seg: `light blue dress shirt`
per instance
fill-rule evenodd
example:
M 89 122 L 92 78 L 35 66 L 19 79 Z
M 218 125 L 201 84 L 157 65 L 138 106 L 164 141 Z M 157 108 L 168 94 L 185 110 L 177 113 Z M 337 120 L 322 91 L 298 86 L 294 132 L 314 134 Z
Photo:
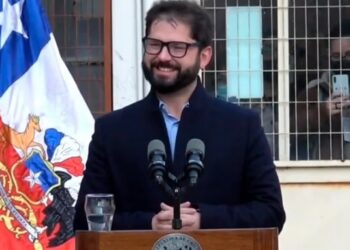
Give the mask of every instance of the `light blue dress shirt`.
M 171 150 L 172 158 L 173 160 L 174 158 L 175 146 L 176 142 L 176 138 L 180 121 L 180 119 L 178 119 L 175 117 L 168 111 L 167 106 L 164 102 L 160 100 L 159 102 L 159 106 L 163 116 L 165 123 L 169 140 Z M 189 105 L 189 103 L 188 102 L 185 106 L 186 109 Z

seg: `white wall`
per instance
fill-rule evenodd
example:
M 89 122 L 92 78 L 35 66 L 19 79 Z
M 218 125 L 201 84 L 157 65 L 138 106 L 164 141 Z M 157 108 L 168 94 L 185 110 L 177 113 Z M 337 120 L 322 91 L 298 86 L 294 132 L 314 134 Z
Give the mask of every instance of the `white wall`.
M 149 92 L 149 87 L 143 77 L 141 65 L 143 51 L 141 42 L 144 30 L 144 17 L 146 12 L 152 4 L 154 0 L 112 0 L 112 39 L 113 81 L 113 108 L 118 109 L 143 98 Z
M 350 166 L 338 166 L 328 167 L 325 162 L 316 167 L 311 165 L 309 161 L 304 162 L 300 161 L 292 167 L 286 162 L 279 162 L 278 173 L 282 186 L 282 191 L 287 218 L 284 228 L 279 237 L 279 250 L 294 250 L 298 249 L 309 250 L 350 250 L 350 237 L 348 228 L 350 223 Z
M 309 250 L 350 250 L 350 244 L 349 226 L 350 222 L 350 184 L 295 184 L 283 185 L 282 189 L 287 217 L 286 223 L 283 230 L 280 235 L 279 240 L 279 250 L 294 250 L 298 249 Z
M 112 71 L 113 77 L 113 108 L 116 109 L 123 107 L 143 97 L 143 92 L 142 87 L 143 85 L 141 67 L 140 68 L 142 48 L 141 46 L 142 30 L 141 1 L 137 0 L 112 0 L 112 55 L 113 67 Z

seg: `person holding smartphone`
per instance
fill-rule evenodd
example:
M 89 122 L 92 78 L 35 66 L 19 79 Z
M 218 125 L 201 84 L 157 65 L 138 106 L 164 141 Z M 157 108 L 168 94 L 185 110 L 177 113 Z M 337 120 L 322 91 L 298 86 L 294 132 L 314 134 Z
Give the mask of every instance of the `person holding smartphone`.
M 291 119 L 291 131 L 299 134 L 308 133 L 307 136 L 300 136 L 301 140 L 306 139 L 300 144 L 305 146 L 298 149 L 298 159 L 310 159 L 339 160 L 350 159 L 350 98 L 349 94 L 350 66 L 350 20 L 344 20 L 331 30 L 330 55 L 330 66 L 331 70 L 322 73 L 320 78 L 312 80 L 308 83 L 307 88 L 298 95 L 297 100 L 302 101 L 297 104 L 297 111 L 292 113 L 297 114 L 297 119 Z

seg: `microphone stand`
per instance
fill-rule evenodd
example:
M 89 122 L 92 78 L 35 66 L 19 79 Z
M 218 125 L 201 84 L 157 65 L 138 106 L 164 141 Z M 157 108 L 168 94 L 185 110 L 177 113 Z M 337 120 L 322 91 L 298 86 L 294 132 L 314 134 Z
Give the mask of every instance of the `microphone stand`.
M 148 158 L 152 160 L 148 167 L 151 171 L 153 177 L 158 184 L 162 186 L 166 193 L 170 194 L 174 200 L 173 213 L 172 228 L 176 230 L 182 228 L 182 223 L 180 214 L 181 212 L 181 202 L 182 194 L 185 193 L 186 188 L 194 186 L 197 182 L 198 175 L 202 171 L 203 167 L 202 159 L 204 155 L 204 144 L 201 140 L 197 139 L 192 139 L 188 142 L 186 150 L 186 158 L 188 158 L 188 163 L 186 169 L 187 174 L 183 174 L 179 177 L 177 177 L 168 171 L 168 176 L 164 176 L 166 172 L 165 163 L 165 157 L 166 157 L 164 145 L 161 141 L 156 139 L 151 141 L 148 146 Z M 187 183 L 184 181 L 187 176 L 189 179 Z M 169 185 L 167 180 L 171 181 L 173 185 Z
M 172 228 L 175 229 L 181 229 L 182 227 L 182 223 L 180 215 L 180 206 L 181 200 L 180 191 L 178 187 L 177 186 L 174 190 L 174 202 L 173 213 Z
M 177 230 L 181 229 L 182 227 L 182 222 L 180 214 L 180 208 L 181 204 L 182 196 L 185 192 L 187 187 L 191 187 L 196 183 L 192 183 L 191 180 L 187 183 L 183 182 L 186 176 L 184 174 L 178 178 L 169 172 L 167 178 L 164 178 L 159 175 L 155 178 L 156 181 L 165 191 L 167 193 L 172 197 L 174 201 L 173 212 L 172 229 Z M 166 179 L 170 180 L 173 184 L 172 188 L 167 181 L 166 180 Z M 181 184 L 182 182 L 183 186 Z
M 179 185 L 178 185 L 172 189 L 170 185 L 162 178 L 160 181 L 158 178 L 158 184 L 160 184 L 165 191 L 167 193 L 172 197 L 174 201 L 173 212 L 172 228 L 176 230 L 178 230 L 182 228 L 182 223 L 180 213 L 180 207 L 182 198 L 182 194 L 184 193 L 186 188 L 184 187 L 179 187 Z M 168 177 L 173 183 L 178 184 L 178 180 L 175 176 L 170 173 L 169 173 Z

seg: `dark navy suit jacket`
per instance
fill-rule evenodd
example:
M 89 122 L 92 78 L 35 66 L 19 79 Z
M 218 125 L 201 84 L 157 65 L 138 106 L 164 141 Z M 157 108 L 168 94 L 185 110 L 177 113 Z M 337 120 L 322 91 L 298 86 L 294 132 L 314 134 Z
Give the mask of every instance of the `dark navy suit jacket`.
M 167 169 L 174 174 L 181 174 L 186 163 L 185 152 L 188 141 L 192 138 L 200 138 L 205 144 L 204 170 L 196 186 L 187 190 L 182 201 L 189 201 L 198 206 L 201 216 L 201 228 L 240 228 L 263 227 L 277 227 L 281 230 L 285 220 L 285 214 L 282 202 L 280 185 L 267 141 L 258 115 L 254 112 L 209 96 L 199 82 L 189 101 L 189 107 L 183 110 L 176 140 L 174 159 L 172 162 L 167 130 L 159 106 L 159 102 L 152 90 L 146 98 L 125 108 L 115 111 L 96 120 L 94 133 L 89 149 L 89 155 L 76 206 L 75 229 L 87 229 L 87 225 L 84 210 L 84 198 L 87 193 L 115 193 L 116 211 L 112 229 L 151 229 L 151 219 L 160 209 L 161 201 L 172 205 L 172 200 L 150 176 L 148 169 L 147 148 L 149 142 L 154 139 L 160 139 L 166 145 L 167 161 Z

